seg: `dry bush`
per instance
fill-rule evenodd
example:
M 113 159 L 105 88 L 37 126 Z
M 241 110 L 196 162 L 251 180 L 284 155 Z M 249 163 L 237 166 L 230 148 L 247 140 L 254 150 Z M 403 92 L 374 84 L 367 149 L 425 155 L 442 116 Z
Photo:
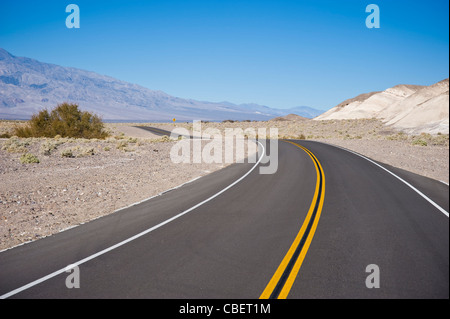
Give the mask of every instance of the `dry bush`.
M 35 163 L 39 163 L 40 162 L 38 158 L 34 155 L 29 153 L 24 153 L 20 158 L 20 162 L 23 164 Z
M 33 115 L 28 125 L 23 127 L 17 127 L 14 134 L 20 137 L 54 137 L 58 135 L 62 137 L 85 138 L 89 139 L 96 138 L 105 139 L 108 135 L 104 129 L 104 124 L 98 116 L 86 111 L 80 111 L 77 104 L 62 103 L 51 111 L 43 110 L 37 114 Z

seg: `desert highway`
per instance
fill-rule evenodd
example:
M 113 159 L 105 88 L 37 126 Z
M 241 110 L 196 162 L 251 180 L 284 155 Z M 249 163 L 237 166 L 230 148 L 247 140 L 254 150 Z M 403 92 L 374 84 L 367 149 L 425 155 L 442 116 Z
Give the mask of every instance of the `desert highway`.
M 280 141 L 278 147 L 278 170 L 273 174 L 259 174 L 260 163 L 234 164 L 153 198 L 52 236 L 0 252 L 0 295 L 4 298 L 288 298 L 449 298 L 449 187 L 441 182 L 371 161 L 346 150 L 322 143 L 303 141 Z M 79 288 L 67 288 L 66 281 L 72 273 L 64 271 L 69 264 L 79 267 Z

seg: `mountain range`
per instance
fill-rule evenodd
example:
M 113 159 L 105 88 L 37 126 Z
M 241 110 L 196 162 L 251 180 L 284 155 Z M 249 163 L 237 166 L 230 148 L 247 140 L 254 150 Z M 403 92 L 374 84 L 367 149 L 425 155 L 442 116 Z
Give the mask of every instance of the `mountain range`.
M 367 93 L 362 94 L 341 103 L 315 118 L 315 120 L 354 119 L 359 119 L 376 118 L 382 120 L 386 126 L 412 134 L 421 133 L 423 132 L 432 134 L 441 133 L 449 134 L 449 80 L 448 78 L 429 86 L 411 85 L 397 85 L 386 90 Z
M 136 121 L 171 121 L 174 117 L 178 120 L 201 120 L 218 121 L 230 119 L 235 120 L 268 120 L 275 117 L 294 113 L 303 117 L 312 118 L 322 113 L 323 111 L 304 106 L 287 109 L 278 109 L 255 104 L 242 104 L 238 105 L 228 102 L 211 102 L 175 97 L 158 90 L 152 90 L 139 85 L 126 82 L 111 77 L 80 69 L 45 63 L 26 57 L 16 57 L 0 47 L 0 118 L 7 119 L 29 119 L 32 115 L 45 108 L 50 109 L 63 102 L 75 103 L 79 105 L 80 109 L 90 111 L 101 116 L 105 120 Z

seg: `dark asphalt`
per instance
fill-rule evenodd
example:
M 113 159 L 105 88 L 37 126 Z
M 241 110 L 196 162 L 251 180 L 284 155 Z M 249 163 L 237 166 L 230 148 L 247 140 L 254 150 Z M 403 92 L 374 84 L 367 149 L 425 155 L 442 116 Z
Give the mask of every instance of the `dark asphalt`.
M 316 172 L 312 160 L 303 150 L 289 143 L 280 142 L 278 171 L 271 175 L 260 175 L 257 168 L 240 182 L 219 196 L 181 217 L 133 241 L 80 265 L 80 288 L 67 289 L 64 282 L 69 273 L 63 273 L 12 296 L 11 298 L 258 298 L 273 275 L 300 229 L 311 204 L 316 182 Z M 449 229 L 448 218 L 407 186 L 367 160 L 333 146 L 307 141 L 296 141 L 311 151 L 321 163 L 325 176 L 325 201 L 316 232 L 288 298 L 449 298 Z M 164 221 L 208 198 L 244 175 L 254 164 L 234 164 L 148 201 L 52 236 L 0 253 L 0 296 L 115 244 Z M 418 188 L 448 211 L 448 185 L 393 168 L 394 172 Z M 367 289 L 365 282 L 368 275 L 365 271 L 368 264 L 377 264 L 380 270 L 380 288 Z

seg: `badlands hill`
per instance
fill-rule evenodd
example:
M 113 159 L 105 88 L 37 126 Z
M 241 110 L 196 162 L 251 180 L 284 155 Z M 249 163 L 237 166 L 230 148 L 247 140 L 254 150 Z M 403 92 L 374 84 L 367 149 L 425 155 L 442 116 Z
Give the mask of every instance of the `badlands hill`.
M 296 114 L 290 114 L 283 116 L 274 118 L 269 121 L 303 121 L 308 120 L 310 119 Z
M 315 118 L 315 120 L 348 119 L 354 119 L 375 118 L 380 119 L 387 125 L 395 129 L 414 134 L 423 132 L 432 134 L 441 133 L 449 134 L 449 78 L 429 86 L 407 85 L 397 85 L 384 91 L 367 93 L 358 96 L 347 100 Z

